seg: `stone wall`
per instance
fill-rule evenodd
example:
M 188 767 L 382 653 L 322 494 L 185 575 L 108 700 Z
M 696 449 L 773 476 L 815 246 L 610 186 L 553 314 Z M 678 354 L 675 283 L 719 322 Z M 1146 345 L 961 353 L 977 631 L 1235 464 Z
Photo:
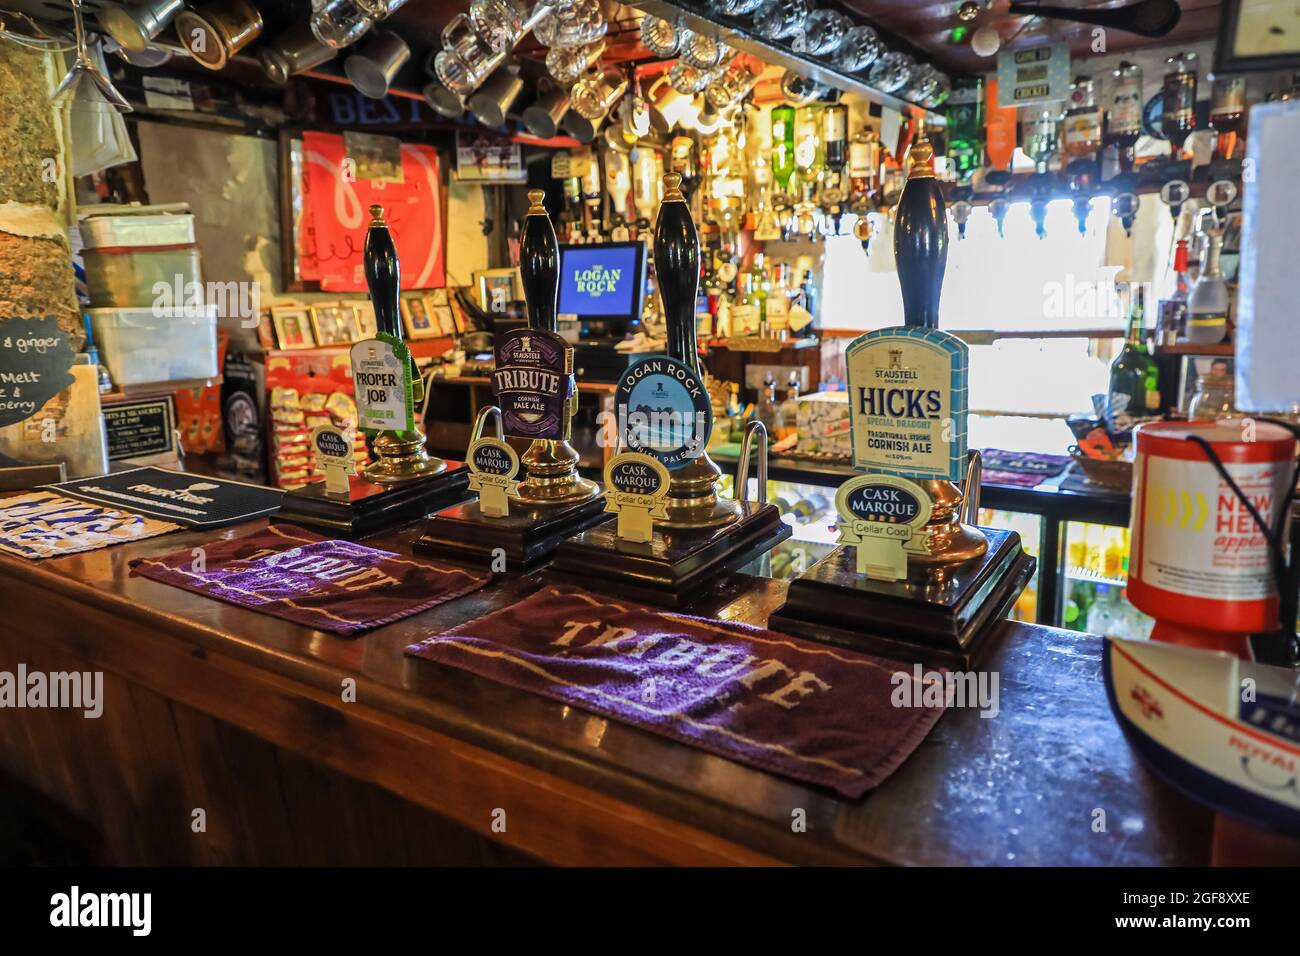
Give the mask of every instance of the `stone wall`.
M 46 93 L 57 81 L 60 67 L 55 58 L 0 39 L 4 46 L 0 54 L 0 149 L 0 318 L 55 314 L 77 350 L 85 337 L 76 298 L 66 232 L 69 204 L 66 144 L 63 122 L 50 106 Z

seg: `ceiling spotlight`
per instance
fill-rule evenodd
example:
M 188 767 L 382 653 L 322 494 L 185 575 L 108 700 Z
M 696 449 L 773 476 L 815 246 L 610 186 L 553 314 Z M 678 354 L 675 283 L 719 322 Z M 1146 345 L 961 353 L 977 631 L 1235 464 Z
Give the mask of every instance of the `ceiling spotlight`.
M 981 57 L 990 57 L 997 53 L 1001 44 L 1001 39 L 996 29 L 989 25 L 985 25 L 976 30 L 973 34 L 971 40 L 972 50 Z

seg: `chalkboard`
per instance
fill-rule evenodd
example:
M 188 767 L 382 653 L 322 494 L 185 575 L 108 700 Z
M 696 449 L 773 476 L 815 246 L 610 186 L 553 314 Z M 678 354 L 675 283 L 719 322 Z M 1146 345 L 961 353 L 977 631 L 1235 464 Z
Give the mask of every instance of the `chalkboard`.
M 108 404 L 103 407 L 110 461 L 175 454 L 175 414 L 172 396 Z
M 31 418 L 56 394 L 73 384 L 74 378 L 69 371 L 75 356 L 65 333 L 60 329 L 55 315 L 42 317 L 0 319 L 0 428 Z

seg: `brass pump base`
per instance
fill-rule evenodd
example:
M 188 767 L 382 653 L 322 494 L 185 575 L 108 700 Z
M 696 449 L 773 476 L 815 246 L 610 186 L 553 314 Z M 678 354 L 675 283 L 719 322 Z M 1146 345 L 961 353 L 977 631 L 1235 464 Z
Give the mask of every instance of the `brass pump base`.
M 721 471 L 705 452 L 687 465 L 672 472 L 667 502 L 667 519 L 657 522 L 658 527 L 675 530 L 689 530 L 717 528 L 737 521 L 743 512 L 740 502 L 734 499 L 718 498 L 717 483 L 721 477 Z
M 371 483 L 385 485 L 396 485 L 417 479 L 442 474 L 447 468 L 446 462 L 439 458 L 430 456 L 425 449 L 426 438 L 421 432 L 412 438 L 401 438 L 395 433 L 383 432 L 372 442 L 378 458 L 363 470 L 362 478 Z
M 909 563 L 933 569 L 958 564 L 984 555 L 988 549 L 988 541 L 982 530 L 959 521 L 964 495 L 955 484 L 947 480 L 933 479 L 919 482 L 932 501 L 933 509 L 930 520 L 919 532 L 927 546 L 926 553 L 908 553 Z
M 566 441 L 535 440 L 520 460 L 528 477 L 519 482 L 517 502 L 525 507 L 544 508 L 555 506 L 569 506 L 594 499 L 602 493 L 599 485 L 578 475 L 577 470 L 578 454 Z

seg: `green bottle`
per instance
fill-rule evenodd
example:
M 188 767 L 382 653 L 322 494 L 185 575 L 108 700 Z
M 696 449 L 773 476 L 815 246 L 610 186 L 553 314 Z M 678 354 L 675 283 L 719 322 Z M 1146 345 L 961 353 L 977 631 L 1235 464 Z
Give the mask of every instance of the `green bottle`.
M 795 169 L 795 109 L 787 103 L 772 107 L 771 114 L 771 165 L 774 178 L 782 193 L 789 193 L 790 179 Z
M 1106 428 L 1113 434 L 1129 433 L 1138 424 L 1158 418 L 1160 411 L 1160 394 L 1158 388 L 1158 370 L 1155 360 L 1150 354 L 1145 341 L 1144 302 L 1144 288 L 1140 285 L 1134 285 L 1126 342 L 1111 364 L 1105 415 Z

